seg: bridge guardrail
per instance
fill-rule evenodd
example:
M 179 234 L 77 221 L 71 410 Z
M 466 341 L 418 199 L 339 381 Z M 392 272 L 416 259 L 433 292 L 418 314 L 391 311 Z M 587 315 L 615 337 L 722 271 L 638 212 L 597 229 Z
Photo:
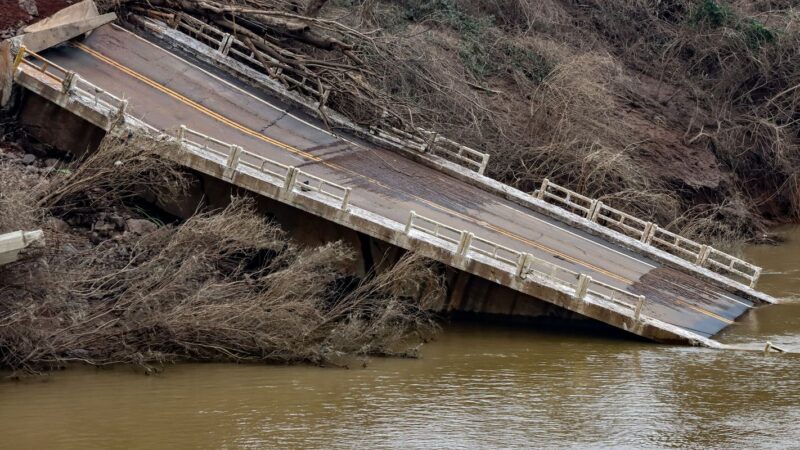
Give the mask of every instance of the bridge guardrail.
M 648 222 L 608 206 L 597 200 L 588 197 L 544 179 L 540 187 L 532 195 L 537 198 L 555 204 L 566 210 L 582 216 L 592 221 L 636 239 L 643 243 L 659 248 L 701 267 L 705 267 L 727 276 L 735 276 L 745 280 L 752 289 L 759 279 L 762 269 L 745 261 L 706 245 L 701 244 L 664 229 L 653 223 Z
M 646 304 L 646 296 L 638 295 L 594 279 L 590 276 L 559 266 L 536 257 L 529 253 L 517 251 L 486 239 L 476 236 L 470 232 L 456 228 L 418 214 L 414 211 L 411 211 L 405 225 L 404 231 L 407 236 L 416 231 L 435 237 L 455 246 L 455 254 L 469 258 L 471 253 L 484 256 L 510 267 L 517 277 L 525 279 L 535 278 L 565 285 L 573 290 L 575 299 L 585 299 L 588 294 L 629 309 L 635 320 L 639 321 Z
M 351 188 L 342 186 L 292 166 L 281 163 L 245 150 L 241 147 L 217 139 L 181 125 L 176 136 L 181 145 L 190 145 L 201 150 L 206 151 L 226 159 L 226 171 L 223 175 L 224 179 L 230 181 L 236 171 L 240 171 L 240 166 L 248 167 L 268 175 L 278 180 L 285 190 L 292 193 L 301 192 L 315 192 L 340 202 L 340 209 L 347 210 L 350 204 Z
M 55 82 L 62 85 L 62 92 L 65 92 L 69 85 L 65 86 L 65 82 L 68 81 L 72 72 L 52 62 L 35 52 L 29 50 L 25 47 L 21 45 L 15 57 L 12 68 L 13 73 L 22 66 L 30 67 Z
M 23 66 L 29 67 L 45 76 L 60 85 L 62 93 L 76 92 L 94 100 L 95 105 L 101 105 L 119 114 L 124 113 L 128 102 L 111 94 L 81 77 L 73 71 L 68 70 L 52 62 L 35 52 L 29 50 L 21 45 L 13 64 L 13 74 Z
M 489 155 L 463 145 L 427 130 L 416 128 L 418 135 L 389 126 L 371 127 L 372 132 L 387 138 L 398 145 L 411 147 L 420 152 L 435 154 L 483 175 L 488 164 Z M 275 77 L 281 72 L 282 63 L 270 55 L 253 48 L 235 36 L 188 15 L 183 13 L 177 13 L 173 20 L 172 27 L 215 49 L 221 53 L 255 68 L 262 68 L 262 61 L 266 61 L 275 66 L 275 72 L 268 75 Z M 302 82 L 290 77 L 280 76 L 281 80 L 318 98 L 326 97 L 325 89 L 308 82 Z M 392 134 L 402 137 L 406 142 L 397 139 Z

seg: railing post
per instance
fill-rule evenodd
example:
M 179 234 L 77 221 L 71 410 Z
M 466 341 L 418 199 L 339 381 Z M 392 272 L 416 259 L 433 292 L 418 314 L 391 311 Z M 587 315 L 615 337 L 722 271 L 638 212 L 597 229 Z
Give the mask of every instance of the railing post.
M 756 285 L 760 277 L 763 268 L 757 267 L 756 266 L 753 277 L 751 279 L 749 286 L 750 288 L 754 288 Z
M 96 86 L 95 85 L 94 92 L 94 99 L 95 105 L 98 105 L 100 100 L 100 95 L 104 93 L 105 91 L 102 89 Z
M 348 208 L 352 189 L 350 188 L 345 188 L 343 197 L 341 209 L 345 212 Z
M 66 94 L 70 93 L 73 89 L 75 85 L 76 81 L 77 75 L 74 71 L 68 71 L 65 75 L 62 81 L 62 92 Z
M 414 219 L 416 215 L 415 211 L 411 210 L 405 228 L 404 232 L 407 236 L 409 234 L 412 228 Z
M 179 129 L 178 135 L 178 139 L 182 144 L 185 140 L 186 125 L 185 127 L 185 125 L 181 125 Z
M 177 28 L 179 24 L 182 19 L 182 13 L 176 13 L 178 14 L 174 14 L 172 18 L 169 22 L 169 26 L 174 29 L 178 29 Z
M 550 183 L 548 179 L 546 177 L 542 182 L 541 186 L 537 194 L 537 198 L 541 200 L 543 200 L 545 196 L 545 193 Z
M 529 253 L 520 253 L 517 261 L 516 274 L 517 278 L 525 278 L 526 274 L 526 269 L 529 263 Z
M 653 239 L 659 228 L 657 224 L 653 223 L 649 233 L 648 233 L 646 238 L 643 242 L 646 244 L 650 245 L 651 244 Z
M 242 147 L 235 145 L 230 145 L 230 153 L 226 163 L 226 167 L 223 174 L 223 179 L 227 181 L 231 181 L 232 180 L 239 162 L 242 150 Z
M 487 167 L 489 159 L 489 154 L 484 153 L 482 159 L 482 161 L 479 167 L 478 173 L 482 175 L 483 175 Z
M 297 176 L 297 167 L 288 167 L 287 174 L 285 178 L 284 189 L 287 193 L 292 193 L 293 191 Z
M 428 139 L 425 144 L 423 148 L 423 153 L 428 153 L 432 151 L 435 144 L 436 136 L 437 136 L 436 132 L 431 132 Z
M 645 227 L 642 233 L 642 235 L 640 239 L 640 242 L 645 243 L 649 243 L 649 241 L 652 237 L 651 234 L 653 233 L 653 229 L 655 225 L 654 223 L 650 222 L 646 222 Z
M 587 214 L 587 218 L 592 222 L 596 222 L 603 204 L 601 201 L 594 199 Z
M 27 50 L 24 46 L 20 46 L 20 47 L 14 60 L 13 65 L 12 74 L 15 73 L 18 67 L 21 63 L 24 58 L 25 54 Z
M 645 301 L 645 297 L 644 295 L 640 295 L 639 297 L 638 295 L 638 300 L 634 310 L 634 320 L 638 322 L 640 319 L 641 315 L 644 305 Z
M 708 258 L 710 254 L 711 248 L 707 245 L 703 245 L 701 248 L 699 252 L 696 260 L 696 264 L 700 266 L 704 265 Z
M 579 299 L 584 299 L 588 292 L 589 283 L 593 280 L 590 276 L 584 274 L 580 274 L 578 278 L 577 284 L 575 290 L 575 297 Z
M 126 112 L 128 104 L 128 100 L 126 99 L 122 99 L 121 98 L 119 106 L 118 104 L 117 115 L 119 116 L 123 116 Z
M 460 241 L 457 250 L 457 254 L 461 256 L 466 256 L 470 248 L 472 240 L 474 236 L 472 233 L 465 231 L 461 231 Z
M 226 55 L 227 55 L 229 51 L 232 44 L 233 38 L 230 34 L 226 33 L 223 37 L 218 48 L 218 50 L 221 54 Z

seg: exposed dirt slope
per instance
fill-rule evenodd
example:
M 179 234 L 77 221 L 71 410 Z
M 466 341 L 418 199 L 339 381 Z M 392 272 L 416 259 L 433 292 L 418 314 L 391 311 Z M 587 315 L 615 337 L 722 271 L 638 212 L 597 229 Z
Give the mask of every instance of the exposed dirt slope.
M 0 39 L 2 39 L 16 35 L 18 29 L 26 25 L 45 18 L 75 2 L 68 0 L 3 0 L 0 10 Z

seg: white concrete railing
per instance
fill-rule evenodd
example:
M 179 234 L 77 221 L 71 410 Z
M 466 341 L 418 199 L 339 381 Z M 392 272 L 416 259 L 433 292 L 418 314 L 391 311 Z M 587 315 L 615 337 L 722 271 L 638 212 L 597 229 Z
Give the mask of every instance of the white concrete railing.
M 67 94 L 76 93 L 94 101 L 95 106 L 100 105 L 119 114 L 124 114 L 128 102 L 113 95 L 84 79 L 74 72 L 66 69 L 29 50 L 22 46 L 16 56 L 13 67 L 14 74 L 22 66 L 31 68 L 61 86 L 61 92 Z
M 241 147 L 214 138 L 182 125 L 179 129 L 177 136 L 178 141 L 183 145 L 190 145 L 200 150 L 211 153 L 226 159 L 226 170 L 222 178 L 229 182 L 241 167 L 247 167 L 266 174 L 278 180 L 284 189 L 288 192 L 315 192 L 339 202 L 341 210 L 347 210 L 350 204 L 351 188 L 342 186 L 292 166 L 286 165 L 245 150 Z
M 480 255 L 508 267 L 518 278 L 543 280 L 565 286 L 573 290 L 573 297 L 577 299 L 585 299 L 589 294 L 606 301 L 626 307 L 632 311 L 632 316 L 638 321 L 642 314 L 646 301 L 645 296 L 635 294 L 594 279 L 590 276 L 556 265 L 536 257 L 529 253 L 521 252 L 477 236 L 470 232 L 456 228 L 423 216 L 411 211 L 405 225 L 404 231 L 407 236 L 416 231 L 434 237 L 454 246 L 454 254 L 467 258 L 476 255 Z
M 420 152 L 434 154 L 482 174 L 484 173 L 488 164 L 489 155 L 463 145 L 432 132 L 421 128 L 417 128 L 418 135 L 392 127 L 371 127 L 370 132 L 401 146 L 410 147 Z M 247 44 L 234 36 L 186 14 L 180 13 L 175 16 L 172 26 L 199 41 L 217 50 L 223 55 L 231 57 L 254 67 L 261 67 L 261 59 L 279 67 L 281 63 L 269 55 L 262 52 L 255 53 Z M 296 85 L 309 93 L 320 97 L 325 95 L 316 87 L 307 83 L 302 86 Z
M 604 226 L 615 230 L 639 240 L 643 243 L 654 246 L 699 266 L 705 267 L 727 276 L 733 275 L 744 279 L 752 289 L 759 279 L 762 269 L 745 261 L 706 245 L 701 244 L 664 229 L 653 223 L 648 222 L 608 206 L 599 201 L 580 194 L 544 179 L 540 188 L 532 194 L 539 199 L 547 201 Z

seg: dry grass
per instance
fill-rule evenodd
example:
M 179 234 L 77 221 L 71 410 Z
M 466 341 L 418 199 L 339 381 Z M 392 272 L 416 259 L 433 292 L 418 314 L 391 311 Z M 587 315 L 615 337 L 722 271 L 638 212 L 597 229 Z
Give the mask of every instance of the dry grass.
M 530 191 L 545 177 L 638 215 L 688 232 L 704 242 L 734 242 L 760 235 L 770 220 L 792 220 L 800 216 L 797 176 L 800 171 L 798 104 L 800 97 L 797 50 L 800 46 L 797 13 L 788 6 L 772 2 L 770 8 L 757 8 L 750 2 L 618 0 L 585 2 L 493 0 L 406 2 L 370 2 L 370 26 L 386 28 L 393 37 L 391 54 L 398 58 L 374 82 L 414 107 L 417 122 L 492 154 L 488 173 L 494 177 Z M 657 154 L 680 160 L 695 153 L 712 153 L 718 168 L 709 165 L 667 167 Z M 681 181 L 703 178 L 702 170 L 714 170 L 709 187 Z M 348 17 L 339 9 L 330 7 L 330 17 Z M 685 170 L 700 171 L 686 177 Z M 712 227 L 709 218 L 722 223 Z
M 364 357 L 372 354 L 413 355 L 415 347 L 438 329 L 426 308 L 441 295 L 442 281 L 428 261 L 408 256 L 387 270 L 355 281 L 345 270 L 353 252 L 339 242 L 307 249 L 292 243 L 278 227 L 258 216 L 251 201 L 235 197 L 225 210 L 199 213 L 181 224 L 163 226 L 142 236 L 129 233 L 93 246 L 80 237 L 47 232 L 47 247 L 22 262 L 0 268 L 0 368 L 31 373 L 55 368 L 71 362 L 105 365 L 121 363 L 149 366 L 176 361 L 246 361 L 336 363 L 344 356 Z M 45 224 L 50 213 L 65 218 L 78 209 L 102 208 L 131 198 L 149 183 L 175 187 L 186 186 L 187 177 L 166 161 L 153 156 L 160 143 L 138 138 L 110 141 L 71 174 L 53 175 L 36 190 L 2 192 L 15 203 L 0 202 L 0 221 L 17 212 L 19 204 L 35 211 L 28 222 L 13 225 L 26 228 Z M 7 182 L 19 176 L 20 167 L 0 166 L 0 180 Z M 64 239 L 71 239 L 73 251 L 65 251 Z

